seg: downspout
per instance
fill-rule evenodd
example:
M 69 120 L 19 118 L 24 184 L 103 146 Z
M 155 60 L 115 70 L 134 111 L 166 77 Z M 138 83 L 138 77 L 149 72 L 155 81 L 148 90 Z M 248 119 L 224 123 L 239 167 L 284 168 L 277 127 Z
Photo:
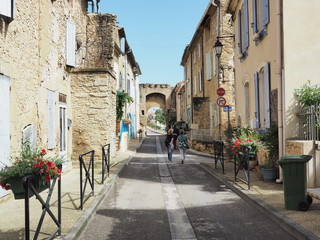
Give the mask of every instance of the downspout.
M 193 113 L 194 115 L 193 106 L 193 70 L 192 72 L 193 68 L 193 60 L 192 55 L 194 54 L 190 53 L 191 60 L 190 63 L 191 64 L 190 69 L 190 86 L 191 90 L 190 88 L 191 96 L 191 123 L 192 125 L 194 123 L 193 118 L 194 120 Z
M 277 62 L 278 62 L 276 75 L 278 75 L 278 127 L 279 141 L 278 139 L 279 147 L 279 158 L 285 154 L 285 128 L 284 124 L 285 120 L 284 110 L 285 106 L 284 107 L 285 101 L 285 91 L 284 93 L 285 86 L 283 72 L 283 17 L 282 4 L 282 0 L 278 0 L 276 8 L 277 30 Z M 276 180 L 277 183 L 283 183 L 283 174 L 281 166 L 279 166 L 279 179 Z
M 217 40 L 219 40 L 220 32 L 220 0 L 219 0 L 216 5 L 217 17 Z M 221 107 L 219 107 L 219 125 L 218 134 L 219 140 L 222 140 L 221 132 L 222 124 L 221 125 L 222 119 L 222 114 Z M 217 78 L 217 89 L 220 88 L 220 57 L 218 57 Z M 223 49 L 222 50 L 223 52 Z

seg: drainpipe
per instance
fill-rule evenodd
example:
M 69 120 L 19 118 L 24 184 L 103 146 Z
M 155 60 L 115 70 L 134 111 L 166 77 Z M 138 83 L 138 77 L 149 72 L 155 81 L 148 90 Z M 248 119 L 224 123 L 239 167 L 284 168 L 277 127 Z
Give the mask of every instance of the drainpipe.
M 220 0 L 219 0 L 215 6 L 216 6 L 217 16 L 217 40 L 220 35 L 220 26 L 221 22 L 220 15 Z M 221 132 L 222 124 L 222 114 L 221 107 L 217 107 L 219 108 L 219 124 L 218 135 L 219 140 L 222 140 Z M 217 90 L 220 86 L 220 57 L 218 57 L 217 71 Z M 223 49 L 222 50 L 223 52 Z
M 285 91 L 284 93 L 285 86 L 283 72 L 283 21 L 282 16 L 283 18 L 282 5 L 282 0 L 278 0 L 277 3 L 276 10 L 277 32 L 277 61 L 278 63 L 277 68 L 277 72 L 276 72 L 278 80 L 278 122 L 279 142 L 278 140 L 279 146 L 279 157 L 282 157 L 285 153 L 285 125 L 284 127 L 285 117 L 284 113 L 285 105 L 284 107 L 285 101 Z M 283 174 L 281 166 L 279 166 L 279 179 L 276 180 L 277 183 L 283 183 Z

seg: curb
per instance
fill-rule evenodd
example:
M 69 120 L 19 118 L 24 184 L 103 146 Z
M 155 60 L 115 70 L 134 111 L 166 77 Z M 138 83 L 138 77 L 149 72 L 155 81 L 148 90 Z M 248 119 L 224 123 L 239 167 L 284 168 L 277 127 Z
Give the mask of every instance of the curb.
M 227 186 L 234 192 L 253 206 L 276 223 L 280 225 L 284 230 L 297 239 L 306 240 L 319 240 L 319 238 L 311 232 L 307 230 L 292 220 L 285 216 L 275 209 L 260 199 L 253 195 L 247 192 L 249 190 L 244 190 L 231 181 L 226 177 L 215 171 L 211 167 L 204 163 L 200 164 L 200 166 L 213 175 Z

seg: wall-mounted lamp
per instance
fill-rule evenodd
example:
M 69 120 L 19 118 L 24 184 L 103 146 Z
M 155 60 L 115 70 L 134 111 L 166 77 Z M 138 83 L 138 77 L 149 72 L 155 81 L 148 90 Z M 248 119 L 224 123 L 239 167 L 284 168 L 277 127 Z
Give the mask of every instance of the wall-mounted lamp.
M 223 44 L 219 41 L 219 39 L 216 40 L 218 41 L 216 41 L 214 46 L 213 46 L 215 53 L 218 58 L 220 58 L 220 57 L 222 53 Z

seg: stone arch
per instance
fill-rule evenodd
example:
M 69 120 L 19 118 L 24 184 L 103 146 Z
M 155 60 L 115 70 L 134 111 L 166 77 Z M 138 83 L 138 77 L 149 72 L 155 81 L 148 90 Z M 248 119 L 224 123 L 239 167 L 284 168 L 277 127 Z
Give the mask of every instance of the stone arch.
M 150 108 L 154 107 L 158 107 L 160 108 L 165 112 L 169 109 L 173 107 L 175 103 L 175 99 L 172 92 L 173 92 L 173 87 L 167 84 L 140 84 L 140 122 L 142 125 L 146 125 L 147 121 L 147 112 Z

